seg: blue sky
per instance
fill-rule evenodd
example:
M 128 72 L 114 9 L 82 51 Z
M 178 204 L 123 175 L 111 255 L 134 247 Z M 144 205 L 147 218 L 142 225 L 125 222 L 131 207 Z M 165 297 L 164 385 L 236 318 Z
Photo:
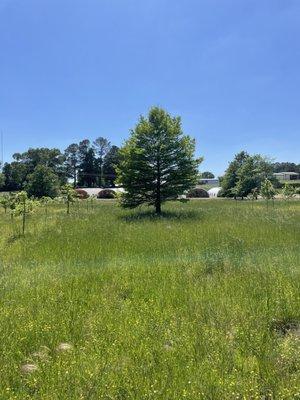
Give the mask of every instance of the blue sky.
M 8 161 L 12 153 L 23 151 L 30 147 L 57 147 L 64 149 L 69 143 L 103 135 L 119 146 L 126 139 L 140 114 L 145 114 L 151 105 L 158 105 L 166 108 L 170 113 L 182 116 L 184 131 L 197 139 L 197 155 L 203 155 L 205 159 L 201 169 L 221 174 L 235 153 L 242 149 L 267 155 L 279 161 L 300 162 L 300 0 L 25 0 L 0 0 L 0 126 L 5 136 L 5 157 Z

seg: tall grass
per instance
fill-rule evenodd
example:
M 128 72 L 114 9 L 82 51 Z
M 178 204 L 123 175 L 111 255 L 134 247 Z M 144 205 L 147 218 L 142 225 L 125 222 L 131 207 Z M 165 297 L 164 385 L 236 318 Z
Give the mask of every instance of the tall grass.
M 112 202 L 98 202 L 93 210 L 73 208 L 69 217 L 62 207 L 52 206 L 47 217 L 42 210 L 28 220 L 28 230 L 25 237 L 17 237 L 17 221 L 11 222 L 8 215 L 0 214 L 1 277 L 0 342 L 0 399 L 41 399 L 45 400 L 84 399 L 164 399 L 203 399 L 207 400 L 242 399 L 300 399 L 300 228 L 300 201 L 276 202 L 274 209 L 267 210 L 263 202 L 248 203 L 223 200 L 199 200 L 185 204 L 175 203 L 167 205 L 163 217 L 157 217 L 145 210 L 123 211 Z M 19 369 L 25 364 L 35 364 L 38 370 L 26 374 Z M 56 351 L 59 343 L 69 343 L 74 347 L 67 352 Z

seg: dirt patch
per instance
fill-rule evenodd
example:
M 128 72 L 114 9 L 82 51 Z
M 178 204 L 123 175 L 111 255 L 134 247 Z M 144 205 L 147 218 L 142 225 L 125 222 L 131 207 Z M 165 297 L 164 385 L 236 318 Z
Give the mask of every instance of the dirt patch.
M 300 337 L 300 320 L 298 319 L 292 319 L 285 318 L 287 319 L 274 319 L 271 324 L 271 330 L 282 336 L 285 336 L 289 334 L 292 334 Z

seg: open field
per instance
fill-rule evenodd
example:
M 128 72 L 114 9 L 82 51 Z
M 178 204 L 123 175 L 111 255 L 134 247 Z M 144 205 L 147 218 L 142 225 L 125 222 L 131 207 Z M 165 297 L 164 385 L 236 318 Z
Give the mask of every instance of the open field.
M 189 399 L 217 400 L 236 399 L 300 399 L 300 201 L 276 201 L 274 209 L 270 206 L 268 212 L 264 202 L 237 202 L 220 200 L 192 201 L 186 204 L 172 203 L 163 207 L 166 212 L 162 217 L 154 217 L 145 211 L 123 211 L 110 201 L 98 202 L 93 210 L 83 207 L 66 216 L 64 206 L 53 206 L 46 217 L 42 209 L 29 218 L 27 235 L 23 238 L 16 237 L 16 227 L 2 210 L 0 216 L 1 279 L 0 340 L 0 399 L 76 400 L 80 399 L 133 400 L 156 399 L 168 400 Z M 20 367 L 28 362 L 39 368 L 31 374 L 21 373 Z M 68 351 L 56 351 L 59 343 L 69 343 L 74 347 Z

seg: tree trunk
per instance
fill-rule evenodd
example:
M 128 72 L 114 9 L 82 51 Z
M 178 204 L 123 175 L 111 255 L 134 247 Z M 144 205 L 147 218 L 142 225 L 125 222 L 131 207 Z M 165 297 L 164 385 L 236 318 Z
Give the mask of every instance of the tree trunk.
M 156 207 L 156 211 L 154 211 L 158 214 L 161 214 L 161 202 L 159 201 L 160 202 L 156 202 L 155 209 Z

